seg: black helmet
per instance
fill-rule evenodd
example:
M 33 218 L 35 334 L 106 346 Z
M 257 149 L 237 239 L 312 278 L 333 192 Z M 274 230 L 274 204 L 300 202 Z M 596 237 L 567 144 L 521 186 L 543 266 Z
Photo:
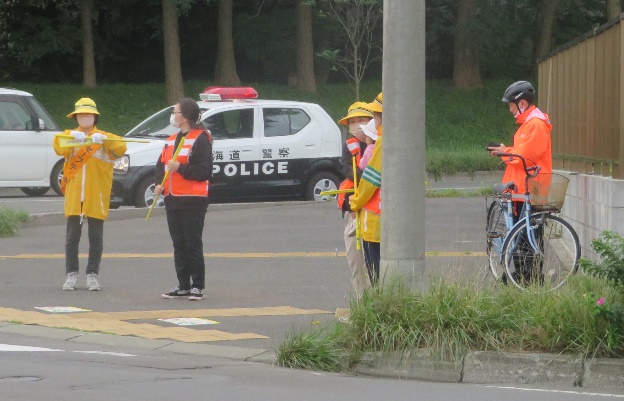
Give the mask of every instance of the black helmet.
M 530 103 L 532 103 L 535 95 L 535 90 L 533 86 L 529 82 L 525 81 L 517 81 L 509 86 L 505 91 L 503 96 L 502 101 L 506 103 L 513 102 L 511 103 L 516 103 L 523 99 L 527 100 Z

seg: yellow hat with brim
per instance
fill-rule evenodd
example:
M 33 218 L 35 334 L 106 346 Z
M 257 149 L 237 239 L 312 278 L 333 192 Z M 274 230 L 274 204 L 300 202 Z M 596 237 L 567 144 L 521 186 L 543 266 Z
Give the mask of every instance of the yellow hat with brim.
M 381 113 L 382 111 L 382 104 L 383 94 L 379 93 L 373 102 L 367 104 L 365 107 L 373 112 L 377 112 Z
M 80 98 L 75 104 L 75 110 L 66 116 L 69 118 L 73 118 L 75 114 L 95 114 L 99 115 L 100 113 L 97 111 L 96 104 L 92 99 L 88 98 Z
M 356 117 L 364 117 L 373 118 L 373 114 L 371 110 L 368 109 L 366 102 L 356 102 L 349 107 L 347 116 L 341 118 L 338 122 L 338 124 L 343 125 L 348 125 L 348 119 Z

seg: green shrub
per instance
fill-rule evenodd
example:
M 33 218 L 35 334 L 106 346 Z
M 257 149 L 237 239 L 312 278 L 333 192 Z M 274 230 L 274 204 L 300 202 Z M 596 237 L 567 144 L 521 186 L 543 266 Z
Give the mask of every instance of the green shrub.
M 18 228 L 19 224 L 28 221 L 28 214 L 24 211 L 5 208 L 0 207 L 0 237 L 13 237 L 17 236 L 18 232 Z
M 287 335 L 285 339 L 280 345 L 277 351 L 277 364 L 280 366 L 313 370 L 336 372 L 341 370 L 344 357 L 343 352 L 337 346 L 332 336 L 328 333 L 329 329 L 327 327 L 323 329 L 317 328 L 313 333 L 308 333 L 293 331 Z

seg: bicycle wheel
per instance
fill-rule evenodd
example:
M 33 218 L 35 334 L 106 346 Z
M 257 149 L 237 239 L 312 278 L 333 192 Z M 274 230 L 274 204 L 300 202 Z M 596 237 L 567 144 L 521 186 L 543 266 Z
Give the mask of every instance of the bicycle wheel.
M 487 237 L 486 244 L 486 251 L 489 263 L 489 268 L 495 280 L 502 280 L 505 271 L 505 267 L 500 256 L 501 254 L 502 246 L 506 231 L 506 226 L 503 206 L 500 201 L 496 200 L 490 204 L 487 215 L 486 232 Z
M 530 223 L 535 235 L 535 241 L 541 251 L 536 253 L 529 243 L 527 227 L 525 222 L 515 227 L 509 234 L 503 246 L 503 258 L 508 280 L 519 288 L 524 289 L 531 285 L 538 285 L 547 290 L 554 290 L 563 285 L 569 276 L 577 272 L 580 255 L 580 245 L 577 234 L 571 226 L 562 218 L 545 213 L 531 215 Z

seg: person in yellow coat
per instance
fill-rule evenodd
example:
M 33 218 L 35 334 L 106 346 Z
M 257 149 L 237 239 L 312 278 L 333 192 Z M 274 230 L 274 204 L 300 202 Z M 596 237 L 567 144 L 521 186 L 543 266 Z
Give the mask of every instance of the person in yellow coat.
M 59 138 L 54 139 L 53 146 L 56 153 L 65 158 L 61 188 L 64 193 L 64 211 L 67 218 L 66 239 L 66 280 L 62 288 L 72 292 L 76 287 L 79 269 L 79 245 L 84 217 L 88 220 L 89 254 L 86 268 L 87 288 L 91 291 L 97 291 L 101 288 L 98 279 L 103 248 L 103 224 L 108 215 L 113 176 L 113 161 L 122 156 L 127 149 L 124 141 L 111 141 L 106 139 L 121 139 L 121 137 L 101 130 L 96 127 L 100 115 L 94 101 L 89 98 L 82 98 L 75 103 L 75 110 L 66 116 L 77 121 L 78 127 L 73 130 L 66 130 L 63 134 L 73 136 L 77 141 L 82 142 L 89 138 L 89 142 L 83 146 L 75 147 L 61 147 Z
M 356 191 L 350 199 L 351 210 L 360 212 L 360 235 L 371 286 L 379 282 L 381 214 L 381 188 L 382 166 L 382 104 L 383 96 L 381 92 L 373 102 L 369 103 L 366 108 L 373 112 L 378 137 L 371 157 L 362 175 Z

